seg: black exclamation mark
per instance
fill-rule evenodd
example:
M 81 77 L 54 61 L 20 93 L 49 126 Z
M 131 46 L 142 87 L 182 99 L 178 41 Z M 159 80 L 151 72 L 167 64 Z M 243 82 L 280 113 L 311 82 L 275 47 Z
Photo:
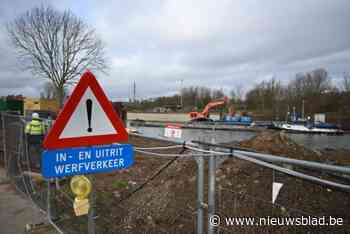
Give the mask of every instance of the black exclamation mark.
M 88 119 L 88 126 L 89 126 L 87 130 L 88 132 L 92 132 L 91 123 L 92 106 L 92 101 L 91 99 L 87 99 L 86 102 L 87 115 Z

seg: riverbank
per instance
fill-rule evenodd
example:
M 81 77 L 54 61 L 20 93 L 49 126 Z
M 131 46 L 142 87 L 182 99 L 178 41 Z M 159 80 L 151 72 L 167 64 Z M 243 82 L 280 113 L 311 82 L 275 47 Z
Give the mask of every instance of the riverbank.
M 182 123 L 190 121 L 190 118 L 188 113 L 144 113 L 128 112 L 127 116 L 128 120 L 140 120 L 149 121 L 177 123 Z M 214 114 L 210 114 L 210 117 L 215 120 L 219 120 L 219 114 L 212 113 Z
M 185 123 L 176 123 L 177 126 L 183 129 L 199 129 L 217 131 L 217 130 L 228 131 L 237 131 L 256 132 L 260 132 L 264 130 L 266 130 L 266 128 L 262 127 L 256 127 L 248 125 L 243 125 L 225 124 L 213 122 L 205 123 L 197 122 L 199 123 L 192 123 L 189 122 Z M 156 127 L 165 128 L 168 124 L 169 126 L 169 122 L 145 121 L 136 120 L 132 121 L 129 121 L 130 126 L 133 127 Z

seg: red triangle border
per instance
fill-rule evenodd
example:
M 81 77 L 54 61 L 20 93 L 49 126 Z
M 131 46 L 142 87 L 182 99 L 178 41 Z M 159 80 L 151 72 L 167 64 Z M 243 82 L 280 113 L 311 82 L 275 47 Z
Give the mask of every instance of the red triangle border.
M 74 89 L 70 97 L 66 102 L 63 108 L 59 114 L 52 128 L 44 140 L 43 145 L 44 149 L 54 149 L 79 147 L 108 144 L 119 142 L 128 142 L 128 134 L 123 123 L 115 111 L 111 103 L 98 83 L 94 75 L 89 70 L 82 75 L 80 80 Z M 67 138 L 59 139 L 59 137 L 85 92 L 88 87 L 90 88 L 111 122 L 117 133 L 115 134 L 110 134 L 94 136 L 78 137 Z

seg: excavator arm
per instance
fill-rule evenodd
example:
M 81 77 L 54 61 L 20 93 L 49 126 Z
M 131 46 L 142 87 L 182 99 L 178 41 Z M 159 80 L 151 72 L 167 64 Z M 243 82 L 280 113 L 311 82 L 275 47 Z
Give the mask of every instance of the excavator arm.
M 213 101 L 208 103 L 205 107 L 202 112 L 191 112 L 189 113 L 191 120 L 202 119 L 208 118 L 210 110 L 213 108 L 224 105 L 227 103 L 228 99 L 229 98 L 225 96 L 222 100 Z
M 228 99 L 226 96 L 225 96 L 223 100 L 219 100 L 211 102 L 210 102 L 206 105 L 204 109 L 201 113 L 203 116 L 208 117 L 209 113 L 212 108 L 218 107 L 226 104 Z

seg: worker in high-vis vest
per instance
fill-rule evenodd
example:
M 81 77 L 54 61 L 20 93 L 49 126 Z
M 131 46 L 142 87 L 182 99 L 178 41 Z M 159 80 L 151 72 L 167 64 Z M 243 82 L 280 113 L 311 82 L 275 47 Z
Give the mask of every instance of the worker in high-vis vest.
M 46 128 L 44 123 L 40 120 L 38 113 L 33 113 L 32 116 L 32 120 L 27 124 L 25 129 L 25 133 L 31 136 L 33 135 L 36 136 L 44 136 L 46 132 Z
M 25 132 L 27 137 L 29 156 L 30 162 L 32 166 L 37 168 L 40 169 L 41 155 L 42 148 L 41 145 L 43 140 L 46 133 L 46 127 L 44 123 L 39 117 L 38 113 L 33 113 L 32 116 L 32 120 L 28 123 L 27 124 L 25 128 Z

